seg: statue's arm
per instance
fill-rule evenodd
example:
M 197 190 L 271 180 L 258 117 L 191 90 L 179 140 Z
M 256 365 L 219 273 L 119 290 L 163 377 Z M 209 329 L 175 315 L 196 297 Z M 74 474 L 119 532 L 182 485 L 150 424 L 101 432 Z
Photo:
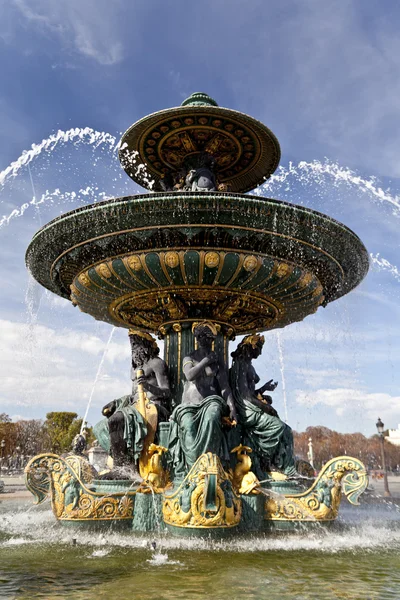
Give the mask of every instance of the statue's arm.
M 161 399 L 165 400 L 169 399 L 171 394 L 167 367 L 166 363 L 162 359 L 157 359 L 152 366 L 153 370 L 157 383 L 157 385 L 148 382 L 144 376 L 137 379 L 137 382 L 142 384 L 144 388 L 148 391 L 154 396 Z
M 102 414 L 108 418 L 116 411 L 117 404 L 115 400 L 112 401 L 104 406 L 102 410 Z
M 230 387 L 229 382 L 228 373 L 224 365 L 220 363 L 218 374 L 218 378 L 222 396 L 225 400 L 229 408 L 230 412 L 230 417 L 232 421 L 238 422 L 238 418 L 235 404 L 232 391 Z
M 256 390 L 256 393 L 262 394 L 266 391 L 274 391 L 278 384 L 278 383 L 276 380 L 275 382 L 271 379 L 263 385 L 263 386 Z
M 193 381 L 199 377 L 204 369 L 209 365 L 216 361 L 215 355 L 214 351 L 209 354 L 196 364 L 191 356 L 185 357 L 183 360 L 183 371 L 187 380 L 189 381 Z

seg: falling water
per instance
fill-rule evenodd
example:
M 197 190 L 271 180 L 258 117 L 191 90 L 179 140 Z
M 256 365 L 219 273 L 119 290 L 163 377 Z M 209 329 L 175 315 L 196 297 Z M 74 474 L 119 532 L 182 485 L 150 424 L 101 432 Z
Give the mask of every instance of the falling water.
M 281 376 L 282 384 L 282 390 L 284 409 L 284 419 L 287 424 L 288 421 L 287 399 L 286 392 L 285 372 L 284 368 L 283 345 L 280 332 L 277 329 L 276 333 L 278 350 Z
M 391 264 L 389 261 L 382 257 L 381 258 L 379 253 L 375 255 L 371 253 L 370 256 L 372 264 L 382 270 L 389 272 L 396 280 L 400 282 L 400 270 L 396 266 Z
M 89 398 L 85 414 L 83 418 L 81 427 L 80 434 L 82 434 L 84 430 L 89 409 L 90 409 L 91 404 L 95 389 L 101 373 L 104 361 L 110 345 L 115 329 L 113 326 L 107 342 L 100 362 L 97 370 L 95 378 Z
M 10 164 L 7 168 L 0 172 L 0 189 L 18 175 L 23 167 L 27 167 L 32 188 L 33 196 L 31 200 L 22 204 L 0 219 L 0 228 L 9 224 L 11 220 L 22 216 L 28 208 L 35 207 L 40 220 L 39 205 L 59 199 L 65 202 L 73 202 L 81 198 L 82 203 L 94 202 L 107 199 L 109 195 L 89 186 L 81 189 L 77 192 L 73 191 L 61 192 L 58 188 L 52 191 L 47 190 L 39 197 L 37 196 L 30 167 L 31 162 L 43 153 L 53 153 L 59 145 L 70 143 L 76 144 L 80 143 L 88 145 L 94 150 L 103 145 L 107 148 L 113 160 L 118 150 L 123 149 L 124 145 L 120 146 L 115 137 L 108 133 L 96 131 L 90 128 L 74 128 L 67 131 L 61 130 L 45 139 L 39 144 L 32 144 L 31 150 L 23 151 L 19 158 Z M 142 181 L 151 189 L 154 183 L 147 170 L 146 165 L 137 161 L 138 151 L 133 151 L 125 161 L 129 163 L 136 175 L 140 174 Z
M 48 138 L 42 140 L 41 144 L 32 144 L 31 149 L 23 151 L 19 158 L 10 164 L 7 168 L 0 172 L 0 186 L 4 186 L 9 179 L 17 176 L 22 167 L 26 166 L 43 152 L 51 152 L 60 144 L 78 141 L 91 145 L 96 148 L 103 144 L 107 145 L 111 151 L 116 151 L 119 147 L 114 136 L 108 133 L 96 131 L 88 127 L 84 128 L 75 128 L 65 131 L 60 130 L 55 134 L 50 135 Z
M 383 203 L 388 203 L 393 206 L 395 215 L 400 217 L 400 195 L 391 195 L 389 190 L 384 190 L 378 186 L 376 178 L 372 177 L 366 179 L 358 175 L 350 169 L 339 165 L 328 160 L 324 162 L 316 160 L 311 162 L 301 161 L 295 166 L 291 161 L 288 168 L 280 166 L 275 173 L 268 180 L 253 193 L 263 196 L 264 192 L 268 194 L 278 185 L 285 184 L 287 190 L 290 189 L 290 181 L 293 177 L 297 183 L 301 183 L 310 184 L 310 175 L 317 185 L 327 186 L 326 175 L 333 180 L 333 184 L 337 186 L 343 183 L 357 188 L 361 191 L 367 193 L 373 200 Z

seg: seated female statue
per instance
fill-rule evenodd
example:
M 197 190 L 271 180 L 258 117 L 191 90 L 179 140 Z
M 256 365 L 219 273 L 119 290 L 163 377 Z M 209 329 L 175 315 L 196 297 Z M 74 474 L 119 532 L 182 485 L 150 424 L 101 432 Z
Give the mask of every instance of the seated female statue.
M 230 381 L 239 415 L 240 422 L 243 429 L 244 444 L 250 446 L 253 450 L 252 458 L 254 471 L 259 478 L 264 477 L 266 471 L 272 467 L 281 470 L 288 476 L 297 476 L 293 448 L 293 434 L 291 428 L 279 418 L 278 414 L 271 405 L 272 401 L 269 396 L 262 396 L 266 390 L 274 390 L 277 384 L 270 381 L 257 390 L 256 385 L 260 380 L 252 364 L 252 360 L 260 356 L 264 342 L 264 337 L 259 335 L 249 335 L 242 340 L 235 351 L 231 354 L 233 361 L 230 371 Z
M 174 464 L 175 475 L 187 473 L 201 454 L 208 452 L 216 453 L 223 461 L 229 461 L 229 454 L 222 424 L 223 416 L 229 416 L 232 424 L 236 424 L 237 418 L 233 397 L 230 389 L 227 370 L 223 362 L 211 348 L 217 334 L 215 326 L 212 322 L 205 321 L 194 325 L 193 332 L 199 347 L 183 359 L 183 369 L 186 379 L 181 404 L 175 408 L 171 416 L 170 436 L 168 446 Z

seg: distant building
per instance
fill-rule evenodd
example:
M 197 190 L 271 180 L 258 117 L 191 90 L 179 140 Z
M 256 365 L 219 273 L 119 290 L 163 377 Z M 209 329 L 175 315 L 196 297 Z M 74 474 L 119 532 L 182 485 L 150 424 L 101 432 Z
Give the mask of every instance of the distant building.
M 400 446 L 400 423 L 397 429 L 389 429 L 388 432 L 387 441 L 388 441 L 394 445 L 399 446 Z

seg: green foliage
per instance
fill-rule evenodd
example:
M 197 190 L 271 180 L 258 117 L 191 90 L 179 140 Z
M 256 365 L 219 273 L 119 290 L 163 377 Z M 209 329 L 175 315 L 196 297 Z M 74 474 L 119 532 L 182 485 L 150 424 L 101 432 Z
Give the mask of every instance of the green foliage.
M 77 412 L 60 412 L 47 413 L 44 425 L 45 434 L 47 439 L 47 450 L 59 454 L 70 451 L 75 435 L 79 434 L 82 424 L 82 418 L 78 418 Z M 91 428 L 86 428 L 86 437 L 88 448 L 95 439 Z
M 74 437 L 79 431 L 83 420 L 77 418 L 77 413 L 73 412 L 59 412 L 51 412 L 46 414 L 46 420 L 44 426 L 47 438 L 48 450 L 58 454 L 69 451 Z
M 0 423 L 10 423 L 11 421 L 11 419 L 8 414 L 4 413 L 0 413 Z

